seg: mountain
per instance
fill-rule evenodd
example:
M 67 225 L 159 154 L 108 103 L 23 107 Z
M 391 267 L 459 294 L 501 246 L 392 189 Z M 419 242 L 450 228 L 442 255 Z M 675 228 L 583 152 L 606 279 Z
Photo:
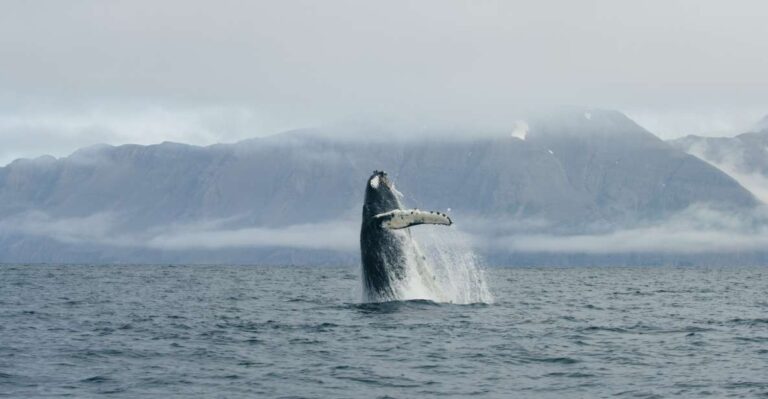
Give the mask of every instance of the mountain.
M 704 137 L 692 135 L 670 141 L 671 145 L 686 152 L 691 153 L 711 163 L 719 165 L 726 165 L 740 173 L 757 173 L 768 176 L 768 129 L 762 131 L 745 133 L 734 137 Z
M 768 116 L 766 116 L 749 132 L 733 137 L 704 137 L 692 135 L 669 141 L 671 146 L 693 155 L 717 167 L 733 177 L 763 200 L 768 202 Z
M 617 111 L 569 109 L 556 114 L 532 116 L 511 132 L 462 132 L 422 131 L 410 138 L 384 130 L 338 132 L 331 129 L 301 130 L 234 143 L 200 147 L 175 143 L 87 147 L 63 158 L 44 157 L 18 160 L 0 169 L 0 262 L 147 262 L 356 263 L 357 233 L 365 181 L 374 169 L 388 170 L 410 206 L 451 211 L 458 225 L 481 242 L 518 233 L 563 236 L 605 233 L 660 222 L 700 204 L 723 210 L 750 210 L 760 202 L 738 182 L 713 166 L 659 139 Z M 503 263 L 536 262 L 533 253 L 501 251 L 506 255 L 493 257 L 500 248 L 484 248 L 491 258 Z M 553 263 L 574 264 L 568 254 L 557 253 Z M 626 259 L 611 255 L 610 262 Z

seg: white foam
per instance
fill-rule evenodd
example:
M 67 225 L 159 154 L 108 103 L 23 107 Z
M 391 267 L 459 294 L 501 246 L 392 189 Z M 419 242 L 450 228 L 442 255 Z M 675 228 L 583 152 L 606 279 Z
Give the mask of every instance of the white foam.
M 375 189 L 378 188 L 378 187 L 380 183 L 380 177 L 377 175 L 370 180 L 370 186 Z
M 460 304 L 479 303 L 493 303 L 493 297 L 488 288 L 485 278 L 485 274 L 480 264 L 480 259 L 471 248 L 466 238 L 455 228 L 433 229 L 419 229 L 418 234 L 418 239 L 426 250 L 426 258 L 441 290 L 441 294 L 447 302 Z
M 425 299 L 437 302 L 461 304 L 480 303 L 493 303 L 493 298 L 486 284 L 484 274 L 476 256 L 459 232 L 453 229 L 418 229 L 418 240 L 424 244 L 424 251 L 408 232 L 415 233 L 416 229 L 393 231 L 403 246 L 406 257 L 405 264 L 406 279 L 392 282 L 395 295 L 397 300 Z

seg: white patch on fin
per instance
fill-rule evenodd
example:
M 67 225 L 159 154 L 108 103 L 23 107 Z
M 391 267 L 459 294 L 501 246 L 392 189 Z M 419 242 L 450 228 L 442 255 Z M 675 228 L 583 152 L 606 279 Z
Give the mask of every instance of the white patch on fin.
M 380 181 L 380 177 L 377 175 L 370 180 L 370 186 L 375 189 L 378 188 Z
M 451 219 L 443 213 L 432 211 L 423 211 L 416 209 L 402 210 L 404 209 L 399 209 L 376 215 L 375 218 L 381 220 L 383 227 L 391 229 L 400 229 L 421 224 L 429 224 L 452 225 Z

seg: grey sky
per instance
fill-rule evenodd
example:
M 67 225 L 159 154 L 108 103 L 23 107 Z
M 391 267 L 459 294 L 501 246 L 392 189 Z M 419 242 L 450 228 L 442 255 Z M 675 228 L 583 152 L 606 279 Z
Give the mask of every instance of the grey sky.
M 96 143 L 150 143 L 168 140 L 205 144 L 268 134 L 291 128 L 330 123 L 349 118 L 420 117 L 454 123 L 512 124 L 508 110 L 518 107 L 570 104 L 620 109 L 663 138 L 691 133 L 734 134 L 768 113 L 768 47 L 768 3 L 757 1 L 382 1 L 64 1 L 4 1 L 0 18 L 0 165 L 18 156 L 64 155 L 81 146 Z

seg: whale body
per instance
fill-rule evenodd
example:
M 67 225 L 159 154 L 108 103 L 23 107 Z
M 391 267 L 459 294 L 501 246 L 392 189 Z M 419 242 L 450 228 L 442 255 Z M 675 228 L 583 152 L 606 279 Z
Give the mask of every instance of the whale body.
M 384 171 L 374 171 L 367 183 L 363 208 L 360 239 L 363 287 L 367 301 L 386 301 L 399 299 L 397 288 L 408 276 L 407 263 L 413 255 L 410 233 L 407 228 L 415 225 L 428 224 L 452 225 L 451 219 L 444 213 L 414 209 L 404 209 L 399 199 L 400 194 L 395 188 L 393 183 Z

